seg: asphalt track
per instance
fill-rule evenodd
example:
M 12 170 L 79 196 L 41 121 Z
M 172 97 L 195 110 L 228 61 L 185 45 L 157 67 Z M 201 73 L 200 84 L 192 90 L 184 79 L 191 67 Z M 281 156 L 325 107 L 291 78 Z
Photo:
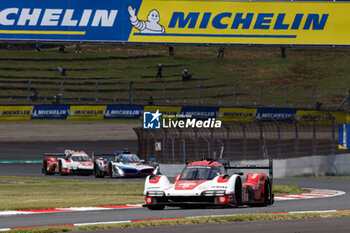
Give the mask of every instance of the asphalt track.
M 139 209 L 121 209 L 97 211 L 71 212 L 65 212 L 45 214 L 20 215 L 14 216 L 4 216 L 0 217 L 0 224 L 1 228 L 25 227 L 35 226 L 56 225 L 77 223 L 100 222 L 151 219 L 184 217 L 197 216 L 222 215 L 256 213 L 274 213 L 279 212 L 302 211 L 341 210 L 350 209 L 350 179 L 342 178 L 287 178 L 283 179 L 275 179 L 274 183 L 296 184 L 301 187 L 330 189 L 346 191 L 345 195 L 336 197 L 315 199 L 282 201 L 276 201 L 274 205 L 266 207 L 253 207 L 255 208 L 246 207 L 223 209 L 191 209 L 169 208 L 159 211 L 151 211 L 145 208 Z
M 9 159 L 42 159 L 43 152 L 64 152 L 64 150 L 69 149 L 79 151 L 84 151 L 90 155 L 92 152 L 99 153 L 112 153 L 117 150 L 128 148 L 132 152 L 137 153 L 137 140 L 117 140 L 115 141 L 67 141 L 45 142 L 0 142 L 0 160 Z
M 14 216 L 0 216 L 0 228 L 26 227 L 35 226 L 55 225 L 77 223 L 135 220 L 165 218 L 217 215 L 223 215 L 253 213 L 267 213 L 299 211 L 336 210 L 350 209 L 350 179 L 344 178 L 285 178 L 283 179 L 274 179 L 274 183 L 279 184 L 296 184 L 301 187 L 312 188 L 331 189 L 345 191 L 345 195 L 329 198 L 312 199 L 302 200 L 278 201 L 272 206 L 264 207 L 256 207 L 252 208 L 244 207 L 229 209 L 190 209 L 170 208 L 160 211 L 151 211 L 145 208 L 139 209 L 120 209 L 97 211 L 73 212 L 65 212 L 45 214 L 22 215 Z M 101 153 L 109 153 L 114 150 L 126 147 L 133 149 L 133 144 L 136 149 L 136 141 L 102 141 L 100 142 L 67 142 L 23 142 L 19 143 L 13 142 L 4 142 L 0 143 L 1 148 L 0 159 L 40 159 L 43 152 L 50 151 L 58 152 L 68 148 L 77 149 L 70 146 L 78 146 L 87 152 L 98 151 Z M 79 176 L 72 176 L 62 177 L 57 175 L 53 176 L 46 176 L 40 173 L 41 169 L 41 164 L 0 164 L 0 175 L 56 178 L 119 182 L 132 181 L 143 181 L 143 179 L 97 179 L 93 177 Z M 280 221 L 270 224 L 275 224 L 275 229 L 285 229 L 286 224 L 290 224 L 296 227 L 284 232 L 329 232 L 322 229 L 340 229 L 340 232 L 350 232 L 342 230 L 349 226 L 349 218 L 342 218 L 339 220 L 309 220 L 305 223 L 299 221 L 300 228 L 293 224 L 298 220 L 288 221 Z M 192 232 L 206 232 L 201 229 L 208 229 L 217 230 L 212 226 L 218 226 L 218 224 L 211 224 L 202 226 L 202 225 L 191 226 Z M 219 226 L 228 226 L 221 231 L 227 231 L 232 227 L 239 225 L 243 233 L 244 223 L 227 223 Z M 181 229 L 177 227 L 162 227 L 159 232 L 169 231 L 167 229 Z M 268 222 L 258 222 L 253 224 L 254 228 L 258 229 L 259 225 L 264 224 L 268 225 Z M 306 226 L 308 221 L 315 221 L 312 228 Z M 327 228 L 319 227 L 317 222 L 324 224 Z M 337 227 L 331 228 L 332 224 Z M 291 230 L 293 229 L 304 229 L 302 230 Z M 283 232 L 275 230 L 274 232 Z
M 254 233 L 327 233 L 336 231 L 340 233 L 345 232 L 350 232 L 350 217 L 340 217 L 338 218 L 331 218 L 301 219 L 285 220 L 265 221 L 243 222 L 217 223 L 215 224 L 195 224 L 191 225 L 167 226 L 162 226 L 142 228 L 129 228 L 98 231 L 100 233 L 152 233 L 157 232 L 176 233 L 181 232 L 204 233 L 222 232 L 239 233 L 245 232 Z M 79 231 L 79 233 L 91 233 L 91 231 Z

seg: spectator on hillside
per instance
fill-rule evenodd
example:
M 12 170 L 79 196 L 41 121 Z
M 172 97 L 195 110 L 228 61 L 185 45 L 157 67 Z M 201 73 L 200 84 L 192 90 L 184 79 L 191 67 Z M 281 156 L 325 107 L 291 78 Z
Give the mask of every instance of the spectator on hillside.
M 162 64 L 158 64 L 158 71 L 156 77 L 157 79 L 157 77 L 162 78 Z
M 76 53 L 82 53 L 82 52 L 79 42 L 77 45 L 76 43 L 75 52 Z
M 32 101 L 36 101 L 38 96 L 38 92 L 36 90 L 32 92 L 30 98 Z
M 51 103 L 56 104 L 61 104 L 63 101 L 63 97 L 61 93 L 59 93 L 53 97 L 53 102 Z
M 218 58 L 223 58 L 224 56 L 224 52 L 225 48 L 224 47 L 220 47 L 219 50 L 218 54 Z
M 187 81 L 191 79 L 192 75 L 190 74 L 189 73 L 187 69 L 183 69 L 185 70 L 182 72 L 182 81 Z
M 63 68 L 61 63 L 60 65 L 59 63 L 57 70 L 58 68 L 58 72 L 59 72 L 61 76 L 65 76 L 66 74 L 66 69 Z
M 316 104 L 316 110 L 321 110 L 321 106 L 323 105 L 321 102 L 317 101 Z
M 65 48 L 64 44 L 63 46 L 62 44 L 59 48 L 59 52 L 64 53 L 66 53 Z
M 151 95 L 148 101 L 148 105 L 153 105 L 153 99 Z
M 169 56 L 174 56 L 174 46 L 169 46 Z
M 42 45 L 38 42 L 40 41 L 37 41 L 35 49 L 36 52 L 42 52 Z

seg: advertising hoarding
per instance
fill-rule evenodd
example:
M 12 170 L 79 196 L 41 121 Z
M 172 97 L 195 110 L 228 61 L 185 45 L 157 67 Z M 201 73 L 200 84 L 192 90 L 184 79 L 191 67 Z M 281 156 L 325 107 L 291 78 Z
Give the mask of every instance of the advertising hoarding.
M 129 42 L 148 43 L 183 43 L 206 44 L 220 44 L 305 45 L 350 45 L 350 20 L 348 16 L 350 9 L 350 3 L 346 2 L 268 2 L 206 1 L 144 0 L 67 0 L 63 1 L 25 0 L 18 0 L 14 1 L 1 1 L 0 6 L 0 40 L 45 40 L 125 43 Z

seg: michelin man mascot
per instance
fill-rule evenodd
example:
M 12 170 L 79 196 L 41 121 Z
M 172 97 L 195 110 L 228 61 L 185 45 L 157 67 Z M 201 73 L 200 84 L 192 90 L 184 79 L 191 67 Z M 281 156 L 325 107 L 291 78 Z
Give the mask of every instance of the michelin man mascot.
M 130 21 L 133 26 L 137 29 L 140 30 L 140 33 L 151 33 L 158 34 L 165 33 L 165 30 L 163 26 L 158 23 L 160 19 L 158 11 L 154 9 L 155 10 L 150 11 L 147 17 L 148 21 L 144 21 L 138 20 L 137 16 L 136 15 L 136 8 L 131 7 L 133 6 L 128 6 L 128 10 L 130 17 Z

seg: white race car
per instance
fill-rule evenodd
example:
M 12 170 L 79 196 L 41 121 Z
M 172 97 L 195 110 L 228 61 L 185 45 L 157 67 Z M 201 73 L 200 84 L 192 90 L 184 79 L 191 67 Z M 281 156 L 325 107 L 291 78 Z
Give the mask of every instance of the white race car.
M 88 175 L 93 174 L 93 163 L 91 158 L 83 151 L 79 151 L 65 150 L 65 153 L 44 153 L 43 165 L 42 172 L 46 175 L 52 175 L 57 173 L 61 175 L 75 174 Z
M 146 176 L 159 173 L 159 164 L 155 161 L 150 161 L 145 165 L 144 160 L 140 160 L 138 156 L 127 151 L 116 151 L 115 154 L 106 154 L 94 155 L 94 174 L 96 178 L 102 178 L 106 176 L 109 176 L 113 178 L 122 177 L 146 177 Z
M 203 160 L 190 163 L 185 167 L 181 173 L 177 175 L 173 184 L 169 181 L 167 177 L 162 175 L 156 175 L 148 176 L 145 182 L 144 193 L 146 202 L 143 206 L 153 210 L 159 210 L 163 209 L 167 206 L 185 207 L 190 205 L 203 206 L 215 205 L 216 206 L 235 206 L 246 205 L 251 206 L 256 205 L 260 205 L 264 206 L 273 204 L 272 183 L 272 159 L 268 166 L 253 165 L 247 166 L 238 165 L 234 166 L 226 166 L 213 160 Z M 269 169 L 270 173 L 270 177 L 263 173 L 249 173 L 244 183 L 240 176 L 244 173 L 236 173 L 231 176 L 228 175 L 226 169 Z

